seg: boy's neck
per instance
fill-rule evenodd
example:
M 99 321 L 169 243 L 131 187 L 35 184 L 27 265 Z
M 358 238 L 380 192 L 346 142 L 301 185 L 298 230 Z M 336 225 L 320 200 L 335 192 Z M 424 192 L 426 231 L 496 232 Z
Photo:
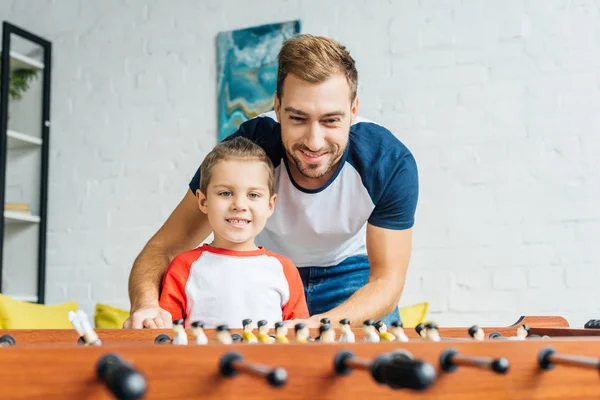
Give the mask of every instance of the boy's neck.
M 213 242 L 210 244 L 212 247 L 229 250 L 236 251 L 251 251 L 259 249 L 253 240 L 241 243 L 237 243 L 231 242 L 220 237 L 215 235 Z

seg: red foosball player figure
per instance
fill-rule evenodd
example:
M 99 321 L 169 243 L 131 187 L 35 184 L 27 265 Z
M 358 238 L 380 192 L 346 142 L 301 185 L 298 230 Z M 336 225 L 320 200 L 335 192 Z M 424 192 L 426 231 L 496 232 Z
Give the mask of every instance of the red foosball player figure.
M 387 327 L 385 323 L 383 321 L 379 320 L 374 325 L 376 329 L 379 333 L 380 339 L 382 341 L 388 341 L 390 342 L 395 340 L 395 336 L 391 333 L 387 331 Z
M 297 323 L 294 328 L 295 328 L 295 338 L 296 342 L 301 343 L 308 343 L 310 335 L 310 333 L 308 329 L 304 323 Z
M 484 331 L 481 327 L 477 325 L 473 325 L 473 326 L 469 328 L 468 332 L 470 336 L 474 339 L 478 341 L 482 341 L 485 339 L 485 335 Z
M 173 322 L 173 331 L 175 334 L 175 336 L 172 341 L 172 344 L 177 345 L 187 345 L 188 341 L 187 334 L 183 325 L 184 321 L 183 319 L 178 319 L 174 321 Z
M 322 324 L 319 329 L 320 335 L 319 342 L 326 343 L 335 343 L 335 335 L 336 337 L 335 330 L 331 328 L 330 324 Z
M 355 341 L 355 336 L 351 329 L 350 322 L 348 319 L 341 319 L 343 320 L 339 321 L 341 334 L 339 340 L 340 342 L 349 343 L 354 343 Z
M 377 332 L 374 326 L 374 320 L 370 319 L 363 322 L 363 330 L 365 334 L 364 339 L 365 342 L 380 342 L 380 337 Z
M 195 338 L 195 343 L 198 344 L 203 345 L 208 343 L 208 340 L 206 335 L 204 331 L 204 325 L 202 321 L 194 321 L 191 325 L 191 332 L 192 334 Z
M 258 343 L 257 337 L 254 335 L 252 325 L 252 319 L 244 319 L 242 322 L 243 328 L 242 341 L 245 343 Z
M 391 330 L 390 328 L 391 333 L 395 336 L 396 340 L 397 341 L 404 342 L 408 342 L 409 340 L 404 330 L 403 325 L 401 321 L 393 321 L 391 324 Z
M 289 339 L 287 338 L 287 334 L 288 330 L 284 323 L 285 322 L 280 321 L 275 323 L 275 341 L 278 343 L 282 343 L 286 344 L 289 343 Z
M 269 333 L 269 329 L 267 325 L 267 321 L 265 320 L 261 320 L 257 322 L 258 330 L 257 340 L 261 343 L 271 344 L 276 340 L 270 336 Z
M 216 339 L 218 343 L 223 344 L 232 344 L 233 340 L 228 326 L 226 325 L 219 325 L 216 329 Z

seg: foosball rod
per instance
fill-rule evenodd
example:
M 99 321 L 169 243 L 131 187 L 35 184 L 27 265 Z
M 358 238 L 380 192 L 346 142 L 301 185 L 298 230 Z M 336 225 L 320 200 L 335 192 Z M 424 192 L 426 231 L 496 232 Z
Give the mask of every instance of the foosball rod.
M 254 376 L 266 379 L 270 386 L 277 387 L 284 385 L 287 381 L 287 371 L 283 368 L 274 368 L 264 365 L 246 362 L 240 353 L 234 352 L 228 352 L 220 358 L 219 366 L 222 376 L 231 377 L 237 376 L 240 372 L 247 373 Z
M 478 367 L 476 368 L 486 369 L 499 374 L 503 374 L 507 372 L 509 368 L 509 361 L 505 358 L 494 358 L 467 356 L 461 355 L 455 348 L 449 348 L 442 353 L 440 357 L 440 365 L 442 369 L 447 372 L 453 372 L 460 366 Z
M 386 385 L 393 389 L 411 389 L 419 391 L 427 389 L 436 379 L 436 374 L 435 370 L 431 364 L 418 360 L 414 360 L 408 352 L 404 351 L 394 351 L 390 353 L 385 353 L 380 355 L 373 360 L 369 360 L 358 358 L 350 351 L 342 350 L 335 355 L 334 362 L 334 371 L 339 375 L 348 375 L 354 369 L 368 371 L 376 382 Z
M 539 364 L 542 369 L 552 369 L 556 365 L 562 365 L 573 366 L 583 368 L 600 370 L 600 359 L 588 357 L 568 355 L 558 354 L 554 348 L 550 347 L 545 347 L 539 352 L 538 359 Z

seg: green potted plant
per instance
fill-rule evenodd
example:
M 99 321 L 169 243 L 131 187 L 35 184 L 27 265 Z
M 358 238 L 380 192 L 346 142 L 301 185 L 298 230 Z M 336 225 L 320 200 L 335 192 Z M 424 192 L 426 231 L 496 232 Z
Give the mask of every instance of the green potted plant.
M 24 68 L 20 68 L 12 71 L 10 80 L 9 89 L 9 95 L 12 99 L 17 100 L 21 100 L 24 94 L 29 88 L 30 83 L 37 77 L 38 71 Z

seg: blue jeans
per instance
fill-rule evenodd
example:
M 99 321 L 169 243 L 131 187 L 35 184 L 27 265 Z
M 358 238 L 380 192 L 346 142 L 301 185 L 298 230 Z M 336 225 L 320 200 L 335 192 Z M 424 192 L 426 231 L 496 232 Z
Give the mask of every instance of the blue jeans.
M 310 315 L 325 313 L 343 303 L 360 288 L 364 286 L 369 278 L 370 267 L 367 255 L 351 256 L 338 265 L 326 267 L 304 267 L 298 268 L 304 287 L 305 294 Z M 381 319 L 389 327 L 392 321 L 400 321 L 398 306 L 394 311 L 390 314 Z M 352 321 L 354 324 L 359 321 Z

